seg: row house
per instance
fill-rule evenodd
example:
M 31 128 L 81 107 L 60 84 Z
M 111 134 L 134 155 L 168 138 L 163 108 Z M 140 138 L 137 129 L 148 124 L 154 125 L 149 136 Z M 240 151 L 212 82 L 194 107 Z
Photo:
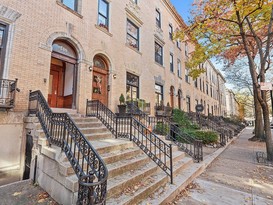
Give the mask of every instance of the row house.
M 1 147 L 0 156 L 7 156 L 0 158 L 0 170 L 14 169 L 22 171 L 24 160 L 25 138 L 26 134 L 23 125 L 23 117 L 27 115 L 29 90 L 41 90 L 51 108 L 58 108 L 75 109 L 84 115 L 86 107 L 86 99 L 98 99 L 116 113 L 119 102 L 119 96 L 124 93 L 126 100 L 143 99 L 151 105 L 150 115 L 155 115 L 153 107 L 158 104 L 162 104 L 171 106 L 188 112 L 195 111 L 195 104 L 204 104 L 204 114 L 221 115 L 225 114 L 225 95 L 224 78 L 209 60 L 202 65 L 207 71 L 194 81 L 189 75 L 189 70 L 185 65 L 195 47 L 185 39 L 181 41 L 173 38 L 173 34 L 176 30 L 185 28 L 185 24 L 169 0 L 153 0 L 149 1 L 139 0 L 97 0 L 93 1 L 73 0 L 24 1 L 12 0 L 2 0 L 0 4 L 0 79 L 9 79 L 14 81 L 19 89 L 15 92 L 16 98 L 11 107 L 5 107 L 8 100 L 3 100 L 5 92 L 1 91 L 0 114 L 0 141 Z M 5 82 L 1 80 L 1 87 L 3 91 Z

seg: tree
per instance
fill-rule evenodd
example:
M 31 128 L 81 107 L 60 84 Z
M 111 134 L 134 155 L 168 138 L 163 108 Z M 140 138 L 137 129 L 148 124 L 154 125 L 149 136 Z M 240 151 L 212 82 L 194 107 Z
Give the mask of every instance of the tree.
M 262 119 L 262 110 L 256 94 L 254 95 L 255 91 L 253 89 L 252 81 L 251 77 L 248 72 L 248 64 L 245 60 L 245 58 L 241 60 L 238 60 L 232 64 L 229 64 L 223 68 L 226 74 L 226 78 L 229 82 L 233 84 L 236 91 L 236 96 L 238 100 L 239 100 L 241 105 L 244 105 L 246 111 L 249 109 L 253 110 L 254 108 L 255 112 L 255 123 L 254 136 L 248 140 L 255 141 L 265 141 L 264 131 Z
M 249 73 L 251 77 L 253 86 L 253 91 L 257 98 L 261 106 L 263 114 L 263 121 L 266 140 L 267 158 L 269 161 L 273 161 L 273 146 L 271 134 L 268 105 L 266 99 L 266 91 L 261 91 L 259 83 L 266 80 L 265 76 L 266 72 L 270 67 L 271 62 L 270 57 L 272 46 L 272 37 L 273 33 L 272 29 L 273 17 L 273 13 L 272 0 L 203 0 L 196 3 L 193 13 L 194 17 L 191 22 L 191 25 L 177 33 L 177 36 L 183 39 L 187 34 L 188 40 L 198 45 L 196 50 L 191 54 L 192 56 L 187 66 L 195 71 L 198 64 L 205 59 L 209 59 L 213 56 L 217 56 L 227 60 L 228 64 L 233 64 L 238 59 L 243 58 L 247 58 Z

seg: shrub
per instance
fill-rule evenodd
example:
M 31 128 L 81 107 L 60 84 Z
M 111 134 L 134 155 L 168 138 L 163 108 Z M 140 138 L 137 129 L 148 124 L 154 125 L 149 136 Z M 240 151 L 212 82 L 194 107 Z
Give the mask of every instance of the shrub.
M 173 112 L 173 121 L 178 124 L 180 128 L 185 129 L 195 129 L 193 130 L 199 129 L 199 126 L 191 121 L 185 113 L 185 112 L 182 111 L 178 109 L 174 109 Z
M 211 131 L 195 130 L 187 130 L 186 132 L 190 135 L 196 139 L 200 140 L 204 140 L 203 141 L 204 144 L 217 143 L 218 139 L 218 134 L 215 132 Z
M 163 135 L 167 135 L 169 133 L 169 129 L 168 125 L 161 123 L 157 123 L 153 131 L 157 134 Z

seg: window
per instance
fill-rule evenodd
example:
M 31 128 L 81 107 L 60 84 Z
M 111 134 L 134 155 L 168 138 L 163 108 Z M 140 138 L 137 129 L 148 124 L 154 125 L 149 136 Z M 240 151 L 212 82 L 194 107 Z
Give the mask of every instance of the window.
M 191 111 L 191 107 L 190 109 L 191 105 L 190 98 L 188 95 L 186 98 L 186 100 L 187 112 L 189 113 Z
M 138 51 L 139 49 L 139 28 L 135 25 L 129 20 L 127 20 L 127 44 L 132 47 L 137 49 Z
M 186 41 L 185 44 L 185 56 L 188 57 L 188 45 Z
M 179 40 L 176 41 L 177 47 L 177 48 L 181 49 L 181 41 Z
M 200 89 L 202 92 L 202 79 L 200 77 Z
M 99 0 L 99 9 L 98 20 L 98 24 L 99 26 L 104 28 L 108 30 L 109 28 L 109 6 L 108 2 L 107 2 L 104 0 Z
M 189 71 L 190 70 L 186 68 L 185 71 L 185 81 L 188 83 L 190 83 Z
M 71 9 L 75 11 L 79 10 L 78 9 L 78 0 L 61 0 L 62 3 Z
M 181 62 L 178 58 L 177 65 L 177 70 L 178 68 L 177 72 L 178 76 L 179 77 L 183 76 L 181 74 Z
M 157 8 L 156 11 L 156 23 L 157 27 L 161 28 L 161 14 L 159 10 Z
M 156 41 L 155 43 L 155 61 L 161 65 L 163 65 L 163 49 L 161 45 L 159 45 Z
M 7 37 L 8 31 L 7 33 L 8 28 L 7 26 L 0 23 L 0 80 L 3 77 L 4 67 L 5 52 L 7 43 Z
M 138 0 L 132 0 L 136 5 L 138 2 Z
M 171 24 L 169 24 L 169 39 L 172 40 L 173 40 L 173 28 Z
M 197 83 L 198 79 L 195 79 L 194 83 L 196 88 L 198 87 L 198 81 Z
M 206 84 L 206 93 L 208 96 L 209 93 L 208 84 Z
M 156 84 L 155 85 L 155 102 L 157 105 L 161 105 L 163 102 L 163 86 Z
M 130 100 L 130 101 L 138 98 L 139 96 L 139 77 L 130 73 L 127 73 L 126 88 L 126 100 Z
M 174 72 L 173 58 L 173 54 L 171 52 L 170 55 L 170 71 L 173 72 Z
M 213 95 L 213 91 L 211 86 L 210 88 L 210 95 L 212 98 Z

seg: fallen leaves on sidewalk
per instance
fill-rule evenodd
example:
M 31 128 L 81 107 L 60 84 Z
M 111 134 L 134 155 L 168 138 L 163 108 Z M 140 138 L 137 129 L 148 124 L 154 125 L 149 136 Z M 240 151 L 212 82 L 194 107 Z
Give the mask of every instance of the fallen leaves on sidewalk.
M 15 192 L 11 195 L 16 196 L 17 196 L 21 194 L 23 192 Z
M 178 194 L 172 202 L 168 203 L 168 205 L 173 205 L 177 204 L 180 199 L 184 197 L 188 197 L 190 194 L 190 190 L 194 190 L 193 189 L 198 191 L 200 193 L 204 191 L 200 189 L 200 187 L 197 183 L 193 182 L 191 183 L 183 190 Z

